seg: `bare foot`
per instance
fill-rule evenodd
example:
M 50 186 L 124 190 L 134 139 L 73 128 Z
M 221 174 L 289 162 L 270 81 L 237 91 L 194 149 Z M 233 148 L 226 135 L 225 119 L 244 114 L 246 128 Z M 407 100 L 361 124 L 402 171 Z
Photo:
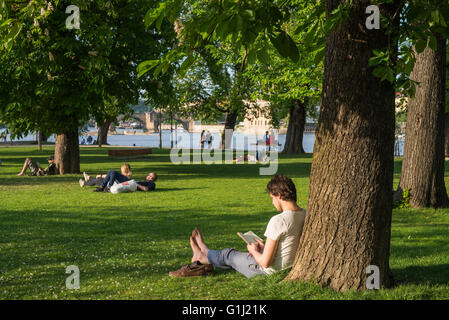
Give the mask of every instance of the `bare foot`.
M 193 253 L 193 258 L 192 256 L 191 262 L 200 261 L 201 257 L 202 254 L 200 249 L 197 244 L 193 236 L 191 237 L 190 238 L 190 245 L 192 249 Z
M 17 174 L 17 176 L 23 176 L 24 174 L 25 173 L 21 173 Z
M 209 249 L 205 243 L 202 236 L 201 231 L 200 233 L 199 229 L 195 228 L 194 233 L 194 238 L 197 244 L 203 253 L 208 254 L 206 253 L 210 250 Z
M 86 172 L 83 172 L 83 175 L 86 182 L 89 181 L 90 177 L 89 174 L 88 176 Z

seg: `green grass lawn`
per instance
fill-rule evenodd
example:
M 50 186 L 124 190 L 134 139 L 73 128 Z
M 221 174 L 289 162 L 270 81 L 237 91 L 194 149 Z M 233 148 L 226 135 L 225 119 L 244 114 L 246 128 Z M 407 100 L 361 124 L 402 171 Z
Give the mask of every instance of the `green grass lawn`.
M 142 179 L 150 170 L 158 173 L 157 191 L 148 193 L 116 194 L 92 192 L 92 187 L 79 188 L 80 175 L 41 177 L 17 177 L 26 156 L 45 164 L 46 157 L 54 152 L 48 145 L 41 153 L 33 148 L 0 148 L 0 160 L 4 161 L 0 169 L 0 299 L 449 299 L 449 210 L 421 210 L 403 209 L 393 211 L 391 251 L 390 265 L 398 283 L 395 288 L 376 291 L 338 293 L 310 283 L 281 282 L 286 272 L 270 276 L 247 279 L 236 271 L 217 270 L 213 276 L 194 278 L 170 278 L 167 273 L 190 261 L 189 235 L 196 226 L 202 231 L 207 244 L 213 249 L 231 247 L 246 251 L 246 245 L 235 233 L 251 230 L 262 236 L 271 216 L 276 213 L 265 190 L 269 177 L 259 175 L 259 165 L 252 164 L 222 165 L 172 165 L 168 150 L 153 150 L 154 154 L 146 158 L 129 160 L 135 178 Z M 311 163 L 311 155 L 298 157 L 281 155 L 278 172 L 292 177 L 298 189 L 299 206 L 306 207 Z M 118 170 L 123 161 L 109 158 L 105 148 L 87 148 L 81 148 L 81 170 L 92 174 L 103 173 L 110 169 Z M 81 289 L 69 291 L 64 284 L 68 275 L 65 271 L 68 265 L 77 265 L 80 270 Z M 401 162 L 397 159 L 395 171 L 395 182 L 399 178 Z

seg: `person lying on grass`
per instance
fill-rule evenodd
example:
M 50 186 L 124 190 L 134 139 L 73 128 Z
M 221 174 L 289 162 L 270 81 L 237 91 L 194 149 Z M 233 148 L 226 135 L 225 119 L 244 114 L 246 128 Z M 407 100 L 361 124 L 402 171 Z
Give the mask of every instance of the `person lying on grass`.
M 248 278 L 258 275 L 266 275 L 289 268 L 293 265 L 305 219 L 305 211 L 296 204 L 297 198 L 295 185 L 291 179 L 282 175 L 276 175 L 269 182 L 266 189 L 272 200 L 272 204 L 280 214 L 274 215 L 270 220 L 265 231 L 266 243 L 259 241 L 247 245 L 248 252 L 241 252 L 234 249 L 212 250 L 207 246 L 200 231 L 195 228 L 190 238 L 190 244 L 193 254 L 190 265 L 184 265 L 178 270 L 168 273 L 173 277 L 183 277 L 207 275 L 213 271 L 214 267 L 226 269 L 234 269 Z
M 115 182 L 122 183 L 129 181 L 131 179 L 124 176 L 124 175 L 112 170 L 110 170 L 103 181 L 99 186 L 99 187 L 92 191 L 97 192 L 110 192 L 110 189 Z M 146 177 L 144 181 L 137 181 L 137 191 L 154 191 L 156 187 L 155 183 L 158 178 L 157 174 L 151 171 Z
M 81 187 L 88 186 L 95 186 L 95 185 L 99 186 L 103 183 L 107 176 L 107 174 L 100 175 L 96 175 L 95 179 L 90 176 L 85 172 L 83 172 L 84 180 L 80 178 L 79 182 Z M 121 166 L 121 175 L 122 175 L 130 180 L 132 176 L 131 168 L 129 164 L 124 162 Z
M 33 162 L 30 158 L 26 158 L 22 169 L 20 173 L 16 174 L 19 176 L 23 176 L 26 172 L 29 167 L 30 171 L 30 175 L 33 176 L 37 176 L 54 175 L 59 174 L 56 164 L 54 160 L 54 156 L 50 156 L 47 160 L 48 161 L 48 165 L 46 169 L 42 169 L 39 163 L 40 162 Z

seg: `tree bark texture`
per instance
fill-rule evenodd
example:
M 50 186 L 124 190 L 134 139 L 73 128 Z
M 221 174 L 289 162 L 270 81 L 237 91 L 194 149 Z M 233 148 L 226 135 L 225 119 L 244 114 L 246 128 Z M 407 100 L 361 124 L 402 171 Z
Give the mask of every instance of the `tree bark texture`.
M 373 69 L 367 65 L 373 50 L 393 46 L 384 30 L 367 30 L 365 26 L 366 15 L 365 10 L 372 2 L 368 0 L 354 0 L 348 20 L 332 32 L 326 40 L 325 67 L 320 115 L 314 150 L 310 181 L 307 215 L 294 265 L 287 279 L 296 280 L 314 281 L 323 286 L 328 286 L 338 291 L 366 289 L 367 268 L 373 264 L 379 268 L 379 282 L 381 287 L 390 287 L 392 280 L 389 263 L 392 204 L 393 160 L 395 120 L 395 98 L 393 85 L 373 76 Z M 380 6 L 381 13 L 391 18 L 398 9 L 397 1 L 393 4 Z M 326 0 L 326 14 L 335 10 L 342 1 Z
M 56 135 L 55 150 L 55 161 L 58 168 L 60 174 L 80 173 L 80 164 L 79 143 L 78 130 L 76 129 L 61 133 Z
M 41 151 L 42 151 L 42 147 L 43 137 L 42 131 L 38 131 L 37 134 L 37 138 L 38 150 Z
M 295 100 L 294 105 L 290 107 L 289 120 L 287 131 L 285 145 L 282 153 L 291 154 L 304 154 L 305 152 L 303 148 L 303 138 L 306 120 L 306 114 L 305 103 L 299 100 Z
M 446 113 L 445 116 L 445 127 L 444 132 L 445 137 L 444 148 L 445 152 L 444 152 L 446 157 L 449 157 L 449 113 Z
M 416 53 L 417 57 L 414 69 L 410 76 L 412 80 L 418 81 L 415 98 L 409 101 L 407 117 L 403 161 L 400 184 L 400 189 L 404 190 L 409 189 L 410 205 L 414 207 L 447 207 L 449 202 L 444 181 L 445 159 L 444 155 L 445 105 L 445 80 L 446 40 L 437 35 L 437 50 L 435 51 L 428 47 L 420 54 Z

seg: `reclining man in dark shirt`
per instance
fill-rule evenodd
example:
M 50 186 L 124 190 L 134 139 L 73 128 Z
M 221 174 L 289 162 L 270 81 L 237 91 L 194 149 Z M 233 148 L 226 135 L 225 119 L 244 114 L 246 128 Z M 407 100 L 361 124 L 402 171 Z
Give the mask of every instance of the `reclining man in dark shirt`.
M 152 172 L 148 174 L 145 180 L 146 181 L 138 181 L 137 184 L 137 191 L 154 191 L 156 186 L 155 183 L 155 182 L 157 179 L 158 178 L 156 173 Z

